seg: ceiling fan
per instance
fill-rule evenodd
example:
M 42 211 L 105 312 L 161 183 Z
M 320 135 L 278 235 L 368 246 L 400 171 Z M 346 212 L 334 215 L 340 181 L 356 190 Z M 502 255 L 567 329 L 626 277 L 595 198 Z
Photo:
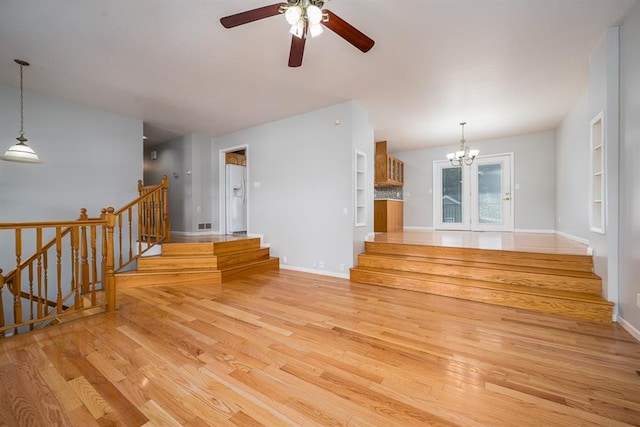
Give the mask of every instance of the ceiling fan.
M 278 3 L 250 10 L 221 18 L 220 22 L 226 28 L 231 28 L 280 14 L 284 14 L 287 21 L 291 26 L 292 41 L 288 63 L 289 67 L 301 67 L 307 34 L 314 38 L 323 32 L 323 26 L 328 28 L 363 52 L 368 52 L 373 46 L 375 42 L 363 33 L 323 6 L 326 1 L 320 0 L 287 0 L 287 3 Z

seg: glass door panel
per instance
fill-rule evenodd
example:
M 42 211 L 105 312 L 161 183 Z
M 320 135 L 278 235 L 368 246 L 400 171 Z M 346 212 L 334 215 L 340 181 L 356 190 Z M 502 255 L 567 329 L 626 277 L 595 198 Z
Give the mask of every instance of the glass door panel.
M 512 154 L 478 157 L 471 166 L 454 167 L 447 161 L 435 161 L 433 165 L 433 207 L 434 229 L 449 229 L 483 231 L 512 231 L 514 227 L 512 212 L 513 203 L 511 190 L 512 186 L 511 180 Z
M 472 185 L 471 197 L 472 215 L 471 230 L 493 230 L 508 231 L 513 229 L 511 193 L 511 155 L 500 155 L 477 159 L 470 169 Z
M 444 229 L 469 229 L 468 208 L 467 208 L 469 200 L 466 196 L 468 186 L 465 180 L 464 169 L 459 167 L 454 167 L 447 161 L 435 161 L 434 166 L 434 222 L 435 228 Z

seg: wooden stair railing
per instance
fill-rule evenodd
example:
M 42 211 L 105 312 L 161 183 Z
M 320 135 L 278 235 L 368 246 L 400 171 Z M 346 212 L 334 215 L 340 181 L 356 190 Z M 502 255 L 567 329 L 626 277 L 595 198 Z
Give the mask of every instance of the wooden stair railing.
M 165 175 L 159 185 L 144 187 L 138 182 L 139 197 L 117 211 L 110 207 L 102 210 L 99 218 L 89 218 L 84 207 L 77 221 L 56 222 L 0 223 L 0 243 L 6 254 L 9 250 L 5 242 L 12 240 L 15 248 L 15 267 L 5 276 L 0 268 L 0 338 L 7 336 L 7 330 L 12 335 L 46 325 L 57 319 L 92 308 L 101 307 L 108 312 L 116 309 L 115 272 L 124 268 L 156 244 L 169 240 L 170 224 L 168 214 L 168 180 Z M 23 261 L 23 252 L 32 250 L 34 254 Z M 52 238 L 44 245 L 45 238 Z M 5 237 L 13 231 L 12 237 Z

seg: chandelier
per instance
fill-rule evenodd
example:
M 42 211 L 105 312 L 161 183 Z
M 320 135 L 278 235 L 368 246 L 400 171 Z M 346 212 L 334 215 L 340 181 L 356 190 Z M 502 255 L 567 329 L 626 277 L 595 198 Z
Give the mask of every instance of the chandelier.
M 447 158 L 453 166 L 458 167 L 464 165 L 471 165 L 479 153 L 479 150 L 470 150 L 468 146 L 466 145 L 464 137 L 464 127 L 466 124 L 466 122 L 460 122 L 462 135 L 460 142 L 460 146 L 458 151 L 447 154 Z
M 282 8 L 284 11 L 285 18 L 291 26 L 290 33 L 299 38 L 303 38 L 308 31 L 312 38 L 322 34 L 323 30 L 321 22 L 327 22 L 329 16 L 321 10 L 324 4 L 323 0 L 288 0 L 288 5 L 283 5 Z
M 24 135 L 24 112 L 23 89 L 23 67 L 31 65 L 28 62 L 17 59 L 13 60 L 20 66 L 20 129 L 19 136 L 16 138 L 18 143 L 11 146 L 0 159 L 8 161 L 27 163 L 41 163 L 35 151 L 26 144 L 27 140 Z

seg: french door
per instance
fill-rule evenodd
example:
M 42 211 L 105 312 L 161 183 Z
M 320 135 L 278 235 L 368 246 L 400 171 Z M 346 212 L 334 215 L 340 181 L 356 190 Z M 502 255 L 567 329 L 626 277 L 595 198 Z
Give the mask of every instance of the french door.
M 498 155 L 477 157 L 471 166 L 453 167 L 448 160 L 440 161 L 434 161 L 434 177 L 433 206 L 434 228 L 441 229 L 484 231 L 492 230 L 497 231 L 513 231 L 514 226 L 513 215 L 512 171 L 513 157 L 511 153 Z

